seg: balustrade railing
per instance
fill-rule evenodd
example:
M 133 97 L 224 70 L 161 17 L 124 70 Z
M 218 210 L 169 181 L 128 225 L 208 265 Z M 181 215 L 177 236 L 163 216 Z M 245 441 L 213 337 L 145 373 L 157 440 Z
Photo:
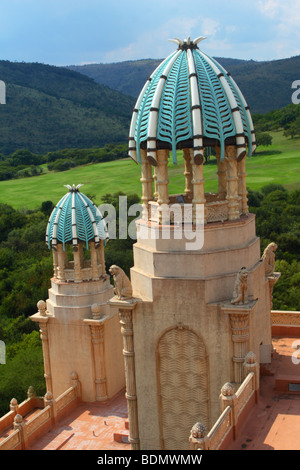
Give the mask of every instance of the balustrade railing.
M 32 396 L 25 401 L 18 405 L 14 399 L 11 403 L 11 411 L 5 415 L 0 420 L 0 450 L 24 450 L 28 449 L 34 440 L 52 427 L 57 422 L 61 419 L 66 409 L 69 411 L 72 407 L 76 406 L 81 400 L 81 387 L 76 373 L 72 373 L 72 386 L 68 389 L 56 399 L 53 398 L 52 393 L 48 391 L 44 396 L 43 405 L 41 405 L 42 400 Z M 29 412 L 33 413 L 32 418 L 26 420 L 25 417 Z M 39 408 L 44 407 L 40 410 L 36 410 L 36 406 L 40 403 Z M 5 436 L 1 440 L 1 433 Z

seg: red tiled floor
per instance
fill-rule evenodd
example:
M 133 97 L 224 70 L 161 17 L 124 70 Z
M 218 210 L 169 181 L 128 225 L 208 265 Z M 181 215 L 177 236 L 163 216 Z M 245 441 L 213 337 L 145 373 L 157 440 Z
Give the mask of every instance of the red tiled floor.
M 261 384 L 259 401 L 252 411 L 239 434 L 238 438 L 231 446 L 229 450 L 300 450 L 300 393 L 281 393 L 276 391 L 275 384 L 277 375 L 286 375 L 300 379 L 300 364 L 293 364 L 292 359 L 292 354 L 296 351 L 292 346 L 295 341 L 299 341 L 299 338 L 273 338 L 273 345 L 276 351 L 273 357 L 271 369 L 275 375 L 261 377 Z
M 126 430 L 127 412 L 126 400 L 123 392 L 107 404 L 91 403 L 82 403 L 77 408 L 61 421 L 53 428 L 39 439 L 31 446 L 30 450 L 130 450 L 130 446 L 128 443 L 118 442 L 114 440 L 114 433 L 124 435 L 125 439 L 129 432 Z

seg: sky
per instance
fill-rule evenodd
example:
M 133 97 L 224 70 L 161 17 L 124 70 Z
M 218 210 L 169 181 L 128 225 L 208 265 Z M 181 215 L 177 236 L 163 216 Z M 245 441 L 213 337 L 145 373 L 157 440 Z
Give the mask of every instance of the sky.
M 35 62 L 53 65 L 80 65 L 92 63 L 108 63 L 150 58 L 155 59 L 162 59 L 173 52 L 177 46 L 168 40 L 174 38 L 186 39 L 189 35 L 192 39 L 201 36 L 207 36 L 206 40 L 200 43 L 200 48 L 209 56 L 258 60 L 271 60 L 291 57 L 300 54 L 300 0 L 122 0 L 0 0 L 0 60 Z

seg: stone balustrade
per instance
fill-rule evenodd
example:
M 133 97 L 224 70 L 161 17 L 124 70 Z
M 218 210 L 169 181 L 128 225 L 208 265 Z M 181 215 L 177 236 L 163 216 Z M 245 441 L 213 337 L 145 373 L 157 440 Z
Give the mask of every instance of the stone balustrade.
M 46 393 L 43 400 L 41 398 L 37 398 L 33 395 L 19 405 L 15 399 L 12 399 L 10 405 L 11 411 L 5 415 L 0 420 L 0 435 L 6 430 L 8 435 L 0 441 L 0 450 L 27 450 L 37 438 L 50 429 L 75 407 L 81 400 L 81 387 L 76 373 L 73 373 L 71 378 L 72 382 L 71 387 L 58 397 L 54 399 L 51 392 Z M 32 418 L 25 420 L 25 416 L 34 411 Z M 35 408 L 42 408 L 37 410 Z
M 182 223 L 185 221 L 190 223 L 193 219 L 193 203 L 189 196 L 175 195 L 169 195 L 169 203 L 164 205 L 164 207 L 160 206 L 157 201 L 148 201 L 148 214 L 145 218 L 155 223 L 159 223 L 161 212 L 165 212 L 164 221 L 168 220 L 168 212 L 169 214 L 169 219 L 171 224 L 176 223 Z M 209 223 L 212 222 L 223 222 L 229 219 L 228 199 L 222 198 L 219 194 L 209 193 L 205 193 L 205 222 Z M 238 198 L 239 204 L 239 215 L 243 215 L 242 201 L 240 197 Z M 182 196 L 184 199 L 184 204 L 183 201 Z
M 204 427 L 201 423 L 196 423 L 192 429 L 189 440 L 191 450 L 225 450 L 232 441 L 237 438 L 239 429 L 246 415 L 258 400 L 259 376 L 259 366 L 255 359 L 255 355 L 251 352 L 245 357 L 244 368 L 245 379 L 236 392 L 233 384 L 227 383 L 222 387 L 220 397 L 220 407 L 221 413 L 218 419 L 209 432 Z

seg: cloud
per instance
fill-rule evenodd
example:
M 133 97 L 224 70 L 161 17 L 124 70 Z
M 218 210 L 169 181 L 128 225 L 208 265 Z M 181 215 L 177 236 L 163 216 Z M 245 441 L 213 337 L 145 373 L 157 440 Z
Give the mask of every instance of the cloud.
M 194 17 L 186 16 L 171 18 L 150 31 L 143 32 L 138 36 L 136 41 L 132 41 L 123 47 L 108 51 L 103 58 L 105 62 L 128 60 L 134 60 L 140 58 L 164 58 L 174 50 L 174 46 L 167 40 L 175 38 L 186 39 L 189 35 L 192 39 L 201 35 L 207 36 L 212 41 L 220 29 L 220 23 L 212 18 L 206 18 L 195 16 Z
M 258 10 L 269 22 L 268 26 L 270 39 L 268 42 L 271 49 L 275 54 L 275 58 L 281 58 L 285 56 L 299 55 L 300 51 L 300 30 L 299 26 L 300 22 L 300 0 L 259 0 L 257 3 Z
M 300 7 L 300 0 L 258 0 L 257 5 L 260 12 L 268 18 L 278 22 L 280 26 L 289 26 L 294 25 L 299 31 Z

